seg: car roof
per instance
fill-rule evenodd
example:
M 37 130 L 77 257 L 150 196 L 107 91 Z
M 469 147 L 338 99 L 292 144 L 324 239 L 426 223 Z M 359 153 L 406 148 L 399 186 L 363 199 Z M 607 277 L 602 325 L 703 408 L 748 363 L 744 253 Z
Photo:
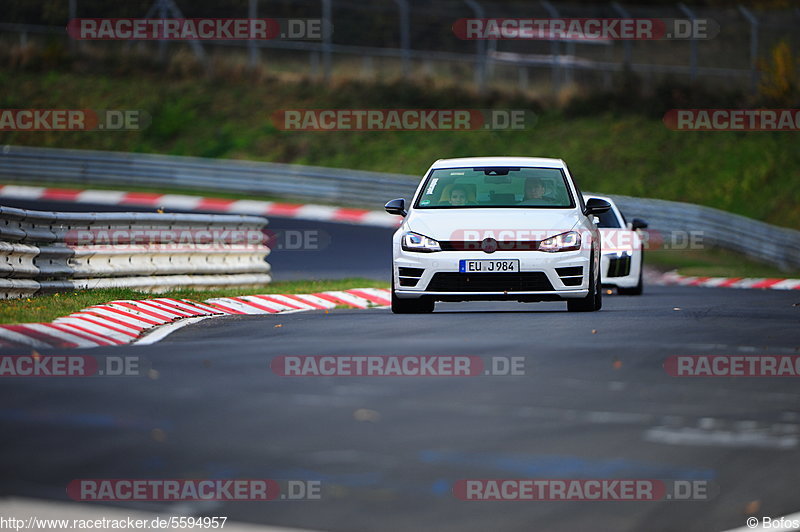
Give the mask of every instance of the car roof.
M 565 168 L 564 160 L 551 158 L 494 156 L 496 157 L 475 157 L 444 159 L 437 160 L 431 167 L 433 169 L 445 168 L 466 167 L 500 166 L 521 167 Z

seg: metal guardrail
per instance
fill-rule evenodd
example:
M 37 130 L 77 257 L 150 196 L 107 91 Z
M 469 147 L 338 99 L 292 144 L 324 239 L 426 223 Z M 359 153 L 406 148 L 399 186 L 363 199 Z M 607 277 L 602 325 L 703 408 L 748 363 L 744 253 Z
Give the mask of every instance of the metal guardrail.
M 650 228 L 665 233 L 685 235 L 689 236 L 694 232 L 699 238 L 698 244 L 718 247 L 734 251 L 785 270 L 800 268 L 800 231 L 776 226 L 756 220 L 709 207 L 686 203 L 615 195 L 609 195 L 629 220 L 634 217 L 646 218 Z
M 296 197 L 349 205 L 385 203 L 387 190 L 407 195 L 412 194 L 420 178 L 413 176 L 308 166 L 131 153 L 4 146 L 0 152 L 0 182 L 45 182 L 87 185 L 140 186 L 151 186 L 163 189 L 180 189 L 257 194 L 268 196 Z
M 30 295 L 37 293 L 90 288 L 133 288 L 146 291 L 162 291 L 175 288 L 211 288 L 227 286 L 255 286 L 270 283 L 270 266 L 265 259 L 270 252 L 263 229 L 268 222 L 264 217 L 227 215 L 125 213 L 67 213 L 24 210 L 0 206 L 0 299 Z
M 94 186 L 111 185 L 120 186 L 149 185 L 157 188 L 264 194 L 371 207 L 377 210 L 389 199 L 412 196 L 419 181 L 419 176 L 293 165 L 142 154 L 4 146 L 0 152 L 0 182 L 81 184 Z M 785 269 L 800 268 L 800 231 L 775 226 L 713 208 L 679 202 L 611 195 L 628 218 L 641 217 L 648 221 L 651 229 L 665 233 L 700 233 L 703 244 L 726 248 Z

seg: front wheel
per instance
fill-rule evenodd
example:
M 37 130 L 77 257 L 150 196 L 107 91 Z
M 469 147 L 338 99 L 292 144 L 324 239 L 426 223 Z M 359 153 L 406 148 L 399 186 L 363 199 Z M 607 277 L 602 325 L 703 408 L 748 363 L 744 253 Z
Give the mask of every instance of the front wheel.
M 392 275 L 391 306 L 392 312 L 396 314 L 406 314 L 429 313 L 433 312 L 435 307 L 435 301 L 428 297 L 423 297 L 415 299 L 402 299 L 397 297 L 395 293 L 394 280 L 394 275 Z
M 588 312 L 597 311 L 602 308 L 602 290 L 599 275 L 595 273 L 594 260 L 593 256 L 590 265 L 590 277 L 589 292 L 586 297 L 579 299 L 573 299 L 567 300 L 567 308 L 569 312 Z

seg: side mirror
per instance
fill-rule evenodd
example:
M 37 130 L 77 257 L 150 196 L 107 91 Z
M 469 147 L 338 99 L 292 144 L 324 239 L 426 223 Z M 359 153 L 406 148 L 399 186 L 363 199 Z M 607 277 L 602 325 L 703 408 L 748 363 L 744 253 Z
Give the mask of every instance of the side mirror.
M 585 213 L 587 216 L 592 215 L 597 215 L 602 214 L 610 210 L 611 206 L 609 202 L 596 198 L 590 198 L 586 203 L 586 209 Z
M 399 198 L 390 201 L 385 204 L 385 208 L 386 212 L 393 215 L 406 216 L 407 212 L 405 208 L 405 198 Z
M 634 218 L 631 223 L 631 226 L 632 230 L 642 229 L 646 229 L 648 227 L 648 223 L 646 221 L 639 218 Z

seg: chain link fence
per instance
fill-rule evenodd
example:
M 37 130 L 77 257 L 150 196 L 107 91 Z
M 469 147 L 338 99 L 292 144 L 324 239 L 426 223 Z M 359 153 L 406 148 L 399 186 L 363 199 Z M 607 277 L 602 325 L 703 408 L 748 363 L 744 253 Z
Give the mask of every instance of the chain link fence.
M 95 0 L 72 0 L 48 11 L 31 5 L 8 9 L 0 26 L 0 41 L 25 45 L 35 39 L 69 41 L 64 27 L 71 18 L 159 17 L 212 18 L 296 18 L 329 20 L 334 28 L 332 34 L 316 40 L 172 41 L 124 43 L 105 41 L 67 43 L 73 50 L 134 48 L 164 61 L 170 51 L 185 50 L 207 65 L 210 56 L 237 54 L 252 67 L 306 74 L 328 80 L 334 77 L 382 79 L 419 78 L 486 89 L 499 88 L 558 90 L 567 85 L 611 89 L 623 82 L 627 73 L 635 73 L 647 87 L 667 78 L 684 82 L 695 81 L 710 86 L 756 90 L 760 63 L 782 39 L 794 50 L 800 49 L 800 39 L 795 29 L 800 22 L 800 6 L 781 10 L 754 10 L 743 7 L 688 7 L 682 4 L 633 6 L 618 3 L 524 2 L 503 2 L 484 0 L 379 0 L 367 3 L 350 0 L 296 0 L 288 3 L 265 0 L 230 0 L 226 2 L 196 2 L 165 0 L 137 1 L 113 5 Z M 710 20 L 720 31 L 714 38 L 691 40 L 562 41 L 530 40 L 459 40 L 452 25 L 461 18 L 641 18 Z

